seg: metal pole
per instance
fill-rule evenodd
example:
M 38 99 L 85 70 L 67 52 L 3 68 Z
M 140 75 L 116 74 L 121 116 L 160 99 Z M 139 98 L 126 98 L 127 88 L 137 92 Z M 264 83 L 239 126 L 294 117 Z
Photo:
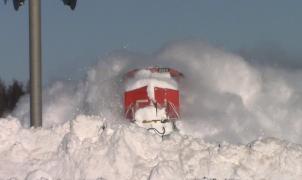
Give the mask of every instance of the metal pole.
M 40 0 L 29 0 L 29 44 L 30 48 L 29 52 L 30 62 L 30 126 L 38 127 L 42 127 L 42 85 L 41 80 L 42 82 L 41 73 L 41 13 L 40 11 L 41 7 Z

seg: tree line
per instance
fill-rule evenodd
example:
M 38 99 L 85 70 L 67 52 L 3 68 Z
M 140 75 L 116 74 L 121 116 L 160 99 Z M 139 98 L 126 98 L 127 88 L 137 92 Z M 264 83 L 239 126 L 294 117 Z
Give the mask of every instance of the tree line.
M 0 78 L 0 117 L 3 117 L 8 114 L 12 112 L 15 107 L 21 96 L 28 92 L 28 88 L 25 87 L 22 82 L 15 80 L 10 84 L 5 84 Z

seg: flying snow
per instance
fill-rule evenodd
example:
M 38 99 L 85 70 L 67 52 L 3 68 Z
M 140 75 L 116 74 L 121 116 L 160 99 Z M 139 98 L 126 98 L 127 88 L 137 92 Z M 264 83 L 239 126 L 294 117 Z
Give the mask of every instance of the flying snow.
M 127 52 L 115 52 L 101 59 L 98 64 L 89 70 L 85 79 L 75 83 L 61 81 L 53 84 L 44 90 L 43 99 L 43 129 L 29 129 L 29 97 L 24 95 L 13 113 L 9 117 L 0 120 L 0 179 L 38 179 L 42 177 L 48 179 L 195 179 L 302 179 L 302 139 L 302 109 L 302 85 L 299 81 L 302 77 L 302 70 L 289 71 L 281 68 L 253 65 L 239 55 L 222 50 L 197 41 L 173 42 L 151 55 L 138 54 Z M 174 68 L 184 74 L 177 87 L 173 82 L 168 82 L 169 86 L 180 89 L 181 120 L 176 123 L 179 130 L 163 138 L 131 123 L 123 118 L 123 91 L 130 87 L 125 87 L 123 75 L 131 69 L 158 66 Z

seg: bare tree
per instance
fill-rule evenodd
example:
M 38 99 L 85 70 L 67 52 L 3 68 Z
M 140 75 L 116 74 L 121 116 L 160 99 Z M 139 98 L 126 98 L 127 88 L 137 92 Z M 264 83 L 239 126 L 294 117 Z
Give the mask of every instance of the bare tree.
M 25 93 L 25 91 L 22 83 L 16 80 L 14 80 L 12 84 L 7 87 L 5 83 L 0 79 L 0 117 L 2 117 L 11 112 L 16 106 L 16 105 L 22 95 L 23 96 Z
M 8 107 L 9 111 L 12 111 L 15 107 L 20 97 L 25 94 L 25 93 L 23 89 L 23 84 L 15 80 L 14 80 L 12 85 L 10 85 L 7 91 L 8 101 Z

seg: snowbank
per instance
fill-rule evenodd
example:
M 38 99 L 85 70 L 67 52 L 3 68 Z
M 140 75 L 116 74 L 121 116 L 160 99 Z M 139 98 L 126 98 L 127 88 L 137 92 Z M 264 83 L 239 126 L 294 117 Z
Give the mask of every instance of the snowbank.
M 48 179 L 104 179 L 113 180 L 117 179 L 132 180 L 157 180 L 208 179 L 269 179 L 273 180 L 277 179 L 300 180 L 302 176 L 302 146 L 273 138 L 260 139 L 245 145 L 234 145 L 226 143 L 219 144 L 207 143 L 200 139 L 180 134 L 176 132 L 163 139 L 158 136 L 132 124 L 125 125 L 110 123 L 99 117 L 80 115 L 74 120 L 56 128 L 30 129 L 22 128 L 18 120 L 11 117 L 7 119 L 0 119 L 0 179 L 20 179 L 35 180 L 43 178 Z

